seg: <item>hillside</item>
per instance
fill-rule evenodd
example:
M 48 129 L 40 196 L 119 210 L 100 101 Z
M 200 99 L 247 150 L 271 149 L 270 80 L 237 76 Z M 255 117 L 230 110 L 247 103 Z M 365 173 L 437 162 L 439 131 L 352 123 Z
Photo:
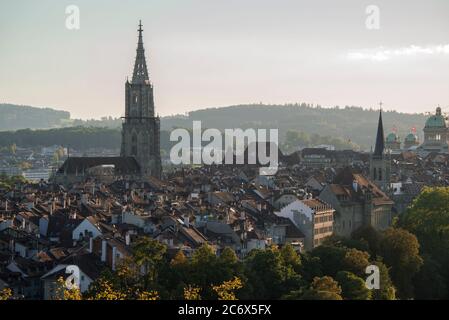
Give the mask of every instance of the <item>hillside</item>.
M 363 109 L 359 107 L 330 108 L 314 107 L 306 104 L 282 105 L 243 105 L 228 107 L 207 109 L 189 112 L 188 116 L 180 117 L 166 117 L 162 119 L 162 128 L 168 130 L 173 127 L 190 127 L 193 120 L 202 120 L 203 127 L 218 128 L 279 128 L 280 139 L 283 141 L 288 131 L 292 130 L 306 133 L 310 135 L 317 134 L 321 136 L 327 136 L 349 140 L 365 149 L 369 149 L 374 143 L 377 126 L 379 111 Z M 383 118 L 385 135 L 389 134 L 395 126 L 400 137 L 405 137 L 414 126 L 417 130 L 420 137 L 427 117 L 423 114 L 409 114 L 392 111 L 383 111 Z
M 28 128 L 35 129 L 45 129 L 62 126 L 65 121 L 70 119 L 70 113 L 66 111 L 60 111 L 49 108 L 39 108 L 28 106 L 22 106 L 10 104 L 0 104 L 0 131 L 16 130 Z
M 161 130 L 168 131 L 177 127 L 191 128 L 193 120 L 201 120 L 203 128 L 216 128 L 220 129 L 233 128 L 279 128 L 280 142 L 284 142 L 288 132 L 295 131 L 293 135 L 299 133 L 307 134 L 312 145 L 316 141 L 323 143 L 327 142 L 338 144 L 339 148 L 345 148 L 352 145 L 368 150 L 374 143 L 378 117 L 378 110 L 370 110 L 357 107 L 343 107 L 326 108 L 304 104 L 276 105 L 243 105 L 199 110 L 190 112 L 187 116 L 179 115 L 161 118 Z M 0 131 L 16 130 L 29 128 L 38 129 L 43 129 L 72 126 L 121 128 L 121 119 L 108 117 L 97 120 L 87 120 L 71 119 L 68 112 L 22 106 L 0 104 L 0 111 L 2 115 L 0 119 Z M 418 135 L 422 136 L 422 129 L 427 117 L 423 114 L 410 114 L 393 111 L 383 111 L 385 135 L 392 131 L 393 127 L 397 128 L 398 134 L 403 137 L 410 132 L 411 128 L 416 127 Z M 317 139 L 316 134 L 326 139 Z

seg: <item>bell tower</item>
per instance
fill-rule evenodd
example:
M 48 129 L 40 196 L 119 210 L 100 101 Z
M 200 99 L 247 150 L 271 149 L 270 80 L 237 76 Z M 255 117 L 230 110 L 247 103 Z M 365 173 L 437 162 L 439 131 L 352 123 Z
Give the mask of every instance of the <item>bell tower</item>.
M 389 153 L 386 152 L 383 126 L 382 115 L 382 101 L 380 104 L 380 108 L 378 124 L 375 147 L 374 151 L 370 156 L 370 179 L 385 192 L 388 189 L 390 181 L 391 161 Z
M 126 157 L 135 157 L 141 168 L 141 176 L 146 177 L 151 176 L 160 177 L 162 172 L 160 153 L 160 118 L 155 115 L 154 105 L 153 86 L 149 79 L 149 74 L 146 62 L 144 45 L 143 44 L 143 31 L 141 22 L 140 21 L 138 32 L 138 41 L 137 50 L 132 79 L 132 81 L 127 80 L 125 84 L 125 117 L 123 117 L 122 130 L 121 156 Z

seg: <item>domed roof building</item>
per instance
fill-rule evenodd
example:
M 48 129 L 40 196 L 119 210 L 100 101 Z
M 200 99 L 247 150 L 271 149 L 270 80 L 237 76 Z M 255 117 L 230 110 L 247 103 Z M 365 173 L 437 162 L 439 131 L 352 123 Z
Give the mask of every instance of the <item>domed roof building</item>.
M 405 137 L 404 142 L 404 149 L 407 150 L 415 146 L 418 146 L 419 144 L 419 139 L 417 135 L 413 133 L 410 133 Z
M 425 124 L 424 130 L 424 140 L 423 144 L 419 147 L 422 151 L 429 152 L 448 153 L 448 128 L 445 117 L 442 114 L 441 109 L 439 106 L 436 110 L 436 113 L 428 118 Z
M 399 136 L 394 132 L 393 132 L 389 134 L 388 135 L 386 139 L 386 148 L 392 150 L 392 151 L 396 151 L 400 150 L 401 146 L 401 144 Z

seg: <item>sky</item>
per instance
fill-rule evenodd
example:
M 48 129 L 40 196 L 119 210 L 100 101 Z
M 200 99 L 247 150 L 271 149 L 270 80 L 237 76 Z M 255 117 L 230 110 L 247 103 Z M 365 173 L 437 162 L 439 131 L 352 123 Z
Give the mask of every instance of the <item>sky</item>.
M 449 0 L 443 0 L 200 0 L 18 0 L 12 1 L 0 0 L 0 102 L 46 107 L 69 111 L 73 118 L 98 118 L 104 116 L 118 117 L 124 115 L 124 86 L 127 76 L 131 76 L 136 50 L 138 21 L 142 19 L 148 68 L 154 88 L 156 112 L 162 116 L 185 113 L 197 109 L 252 103 L 282 104 L 296 102 L 319 104 L 323 106 L 351 105 L 374 109 L 383 100 L 383 108 L 407 112 L 433 112 L 438 104 L 449 113 Z M 80 28 L 72 31 L 66 27 L 66 8 L 72 4 L 79 8 Z M 367 29 L 367 19 L 373 26 L 374 13 L 366 8 L 373 5 L 379 9 L 378 29 Z

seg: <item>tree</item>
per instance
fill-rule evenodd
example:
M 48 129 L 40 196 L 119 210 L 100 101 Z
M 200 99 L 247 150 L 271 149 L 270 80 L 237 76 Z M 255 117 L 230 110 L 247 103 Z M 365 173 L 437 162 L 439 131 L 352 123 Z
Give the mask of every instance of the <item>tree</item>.
M 218 300 L 237 300 L 235 293 L 235 290 L 240 290 L 243 286 L 241 280 L 237 277 L 235 277 L 235 278 L 229 281 L 225 281 L 220 285 L 211 287 L 213 288 L 213 289 L 216 293 L 218 297 Z
M 322 271 L 324 275 L 327 275 L 333 277 L 335 276 L 337 272 L 344 269 L 343 263 L 346 253 L 347 249 L 345 248 L 333 246 L 326 245 L 322 245 L 315 248 L 311 251 L 311 255 L 315 257 L 319 257 Z
M 200 294 L 201 288 L 192 286 L 189 285 L 188 287 L 184 288 L 184 292 L 183 295 L 184 300 L 201 300 L 201 298 Z
M 163 259 L 166 251 L 166 246 L 162 244 L 158 241 L 145 236 L 140 238 L 133 246 L 133 260 L 138 267 L 143 267 L 145 275 L 148 275 L 144 279 L 145 284 L 145 288 L 149 288 L 150 285 L 154 286 L 157 282 L 158 270 Z
M 281 256 L 282 259 L 285 266 L 290 267 L 296 272 L 298 273 L 300 272 L 301 264 L 301 260 L 299 255 L 298 254 L 290 244 L 288 244 L 283 246 L 280 252 Z
M 379 268 L 380 279 L 380 289 L 374 289 L 372 293 L 373 300 L 396 300 L 396 289 L 393 284 L 390 277 L 388 267 L 382 262 L 378 260 L 373 263 L 375 265 Z
M 426 187 L 414 201 L 410 207 L 400 219 L 399 224 L 402 227 L 416 235 L 420 243 L 422 252 L 431 255 L 433 259 L 437 260 L 446 270 L 449 270 L 449 187 L 444 187 L 432 188 Z
M 369 259 L 370 257 L 368 253 L 352 248 L 346 251 L 343 261 L 343 266 L 344 270 L 350 271 L 359 276 L 361 276 L 365 274 L 366 267 L 370 264 Z
M 345 271 L 341 271 L 337 273 L 336 279 L 341 286 L 342 291 L 342 295 L 344 299 L 353 300 L 370 300 L 372 296 L 371 290 L 367 288 L 364 280 L 361 278 L 350 272 Z
M 391 276 L 394 283 L 398 290 L 399 297 L 404 298 L 413 298 L 413 287 L 412 280 L 414 276 L 419 270 L 423 262 L 423 261 L 419 254 L 419 244 L 416 236 L 403 229 L 397 229 L 389 228 L 384 233 L 380 245 L 380 251 L 385 263 L 391 267 Z
M 0 301 L 9 300 L 12 296 L 12 290 L 8 288 L 3 288 L 5 289 L 0 290 Z
M 313 256 L 309 253 L 306 253 L 301 255 L 301 265 L 300 272 L 299 272 L 303 278 L 303 280 L 309 283 L 316 277 L 321 277 L 324 275 L 322 269 L 321 263 L 321 259 L 318 257 Z
M 369 252 L 372 257 L 376 257 L 379 251 L 380 243 L 381 238 L 379 232 L 376 230 L 371 226 L 366 226 L 358 229 L 353 232 L 351 237 L 356 240 L 363 241 L 364 241 L 368 244 L 368 248 Z
M 284 268 L 282 260 L 278 250 L 274 248 L 268 248 L 264 250 L 256 249 L 250 252 L 245 259 L 245 273 L 248 279 L 248 285 L 251 290 L 247 298 L 260 299 L 277 299 L 290 290 L 286 289 L 283 285 L 285 278 Z
M 305 291 L 302 297 L 303 300 L 342 300 L 341 292 L 342 293 L 341 287 L 338 284 L 333 278 L 328 276 L 320 277 L 315 277 L 309 289 Z
M 82 300 L 82 295 L 80 289 L 76 286 L 70 289 L 67 288 L 66 285 L 65 281 L 63 277 L 59 277 L 56 284 L 57 288 L 56 293 L 56 297 L 54 297 L 58 300 Z
M 443 275 L 441 264 L 437 261 L 433 259 L 430 255 L 423 256 L 424 263 L 420 270 L 415 276 L 413 280 L 415 291 L 415 298 L 418 299 L 423 300 L 448 299 L 448 293 L 446 280 Z

